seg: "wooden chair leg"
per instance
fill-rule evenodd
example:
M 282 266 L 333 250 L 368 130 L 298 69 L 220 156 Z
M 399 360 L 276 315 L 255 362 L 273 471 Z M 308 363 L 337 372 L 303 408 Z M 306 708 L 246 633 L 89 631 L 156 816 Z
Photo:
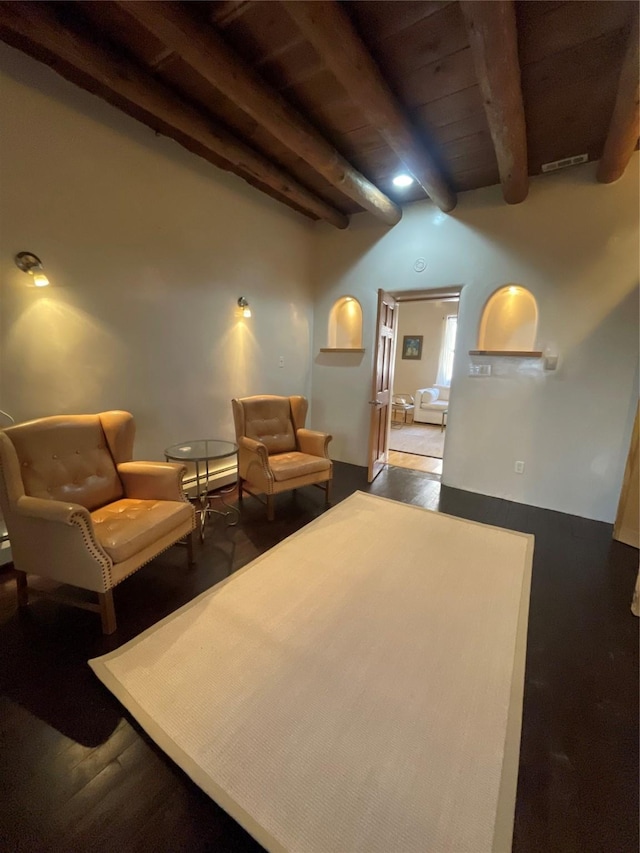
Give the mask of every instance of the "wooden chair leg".
M 117 627 L 113 597 L 113 590 L 111 589 L 103 593 L 98 593 L 103 633 L 108 635 L 114 633 Z
M 273 521 L 275 516 L 274 509 L 274 495 L 266 495 L 267 515 L 267 521 Z
M 195 563 L 194 556 L 194 547 L 193 543 L 194 535 L 193 531 L 188 534 L 186 538 L 187 552 L 187 558 L 188 566 L 191 567 Z
M 17 598 L 18 607 L 23 608 L 27 606 L 28 604 L 29 595 L 27 581 L 27 576 L 25 572 L 16 570 Z
M 242 506 L 243 498 L 243 482 L 242 478 L 238 477 L 238 504 Z
M 332 480 L 327 480 L 325 487 L 325 505 L 331 505 L 332 485 Z

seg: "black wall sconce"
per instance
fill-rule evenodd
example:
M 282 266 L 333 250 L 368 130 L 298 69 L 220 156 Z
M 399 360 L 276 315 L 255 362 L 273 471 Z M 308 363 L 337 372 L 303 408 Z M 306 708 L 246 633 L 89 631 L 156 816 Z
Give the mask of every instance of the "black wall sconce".
M 41 260 L 34 254 L 30 252 L 24 251 L 17 254 L 14 259 L 17 267 L 22 271 L 32 276 L 31 285 L 38 287 L 44 287 L 50 284 L 48 277 L 44 273 L 43 266 Z

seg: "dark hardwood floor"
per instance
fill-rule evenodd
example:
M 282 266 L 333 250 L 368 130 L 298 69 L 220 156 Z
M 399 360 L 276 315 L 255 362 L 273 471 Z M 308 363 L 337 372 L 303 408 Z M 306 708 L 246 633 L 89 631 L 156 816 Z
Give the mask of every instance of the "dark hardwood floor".
M 15 611 L 15 583 L 0 580 L 0 850 L 13 851 L 259 851 L 260 847 L 165 756 L 90 671 L 86 660 L 113 649 L 260 554 L 323 512 L 323 493 L 311 488 L 277 498 L 275 523 L 266 523 L 263 507 L 250 498 L 245 501 L 240 524 L 231 529 L 218 522 L 209 527 L 194 568 L 187 570 L 185 549 L 174 547 L 123 583 L 115 592 L 118 634 L 103 638 L 97 616 L 39 599 L 22 614 Z M 522 853 L 557 851 L 591 851 L 601 853 L 638 850 L 638 622 L 629 611 L 639 551 L 611 540 L 611 526 L 444 487 L 421 472 L 388 467 L 369 488 L 363 468 L 337 463 L 334 496 L 336 503 L 357 489 L 503 527 L 536 534 L 529 626 L 523 726 L 513 850 Z

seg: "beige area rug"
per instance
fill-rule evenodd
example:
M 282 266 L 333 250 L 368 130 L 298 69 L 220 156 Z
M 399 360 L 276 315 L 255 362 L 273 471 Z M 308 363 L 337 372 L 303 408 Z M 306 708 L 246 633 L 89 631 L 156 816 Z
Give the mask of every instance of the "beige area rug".
M 533 537 L 467 521 L 358 492 L 244 568 L 114 652 L 89 662 L 96 674 L 125 705 L 163 750 L 268 850 L 295 853 L 455 853 L 511 850 L 518 762 Z
M 443 455 L 446 430 L 442 431 L 439 425 L 415 423 L 400 426 L 400 428 L 392 427 L 389 438 L 389 449 L 418 455 L 435 457 L 441 459 Z

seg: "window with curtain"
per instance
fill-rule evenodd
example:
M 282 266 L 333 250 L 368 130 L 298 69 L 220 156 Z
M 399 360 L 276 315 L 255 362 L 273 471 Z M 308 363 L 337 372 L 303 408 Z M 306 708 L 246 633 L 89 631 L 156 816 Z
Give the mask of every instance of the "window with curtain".
M 436 383 L 438 385 L 449 386 L 451 382 L 454 355 L 457 329 L 457 315 L 447 315 L 444 321 L 444 327 L 442 343 L 439 361 L 438 373 Z

